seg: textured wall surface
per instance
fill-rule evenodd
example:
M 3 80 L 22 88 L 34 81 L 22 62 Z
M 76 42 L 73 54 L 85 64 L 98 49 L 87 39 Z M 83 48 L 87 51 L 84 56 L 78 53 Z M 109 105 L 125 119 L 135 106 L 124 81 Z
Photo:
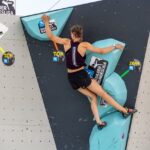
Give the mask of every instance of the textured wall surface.
M 138 113 L 136 113 L 134 117 L 132 122 L 131 129 L 129 136 L 128 147 L 127 145 L 127 150 L 141 150 L 141 149 L 145 150 L 149 150 L 150 148 L 150 128 L 149 130 L 150 124 L 150 99 L 149 101 L 150 95 L 150 37 L 149 37 L 144 63 L 143 69 L 140 82 L 137 98 L 136 103 L 136 108 L 138 109 Z
M 8 27 L 8 31 L 0 40 L 0 46 L 6 51 L 10 51 L 15 54 L 15 63 L 11 66 L 7 66 L 0 62 L 0 96 L 1 94 L 0 103 L 0 149 L 3 150 L 56 150 L 56 148 L 51 129 L 48 120 L 43 102 L 43 101 L 37 80 L 34 70 L 30 55 L 25 38 L 21 23 L 19 17 L 13 16 L 0 15 L 0 22 Z M 3 56 L 1 52 L 0 57 Z

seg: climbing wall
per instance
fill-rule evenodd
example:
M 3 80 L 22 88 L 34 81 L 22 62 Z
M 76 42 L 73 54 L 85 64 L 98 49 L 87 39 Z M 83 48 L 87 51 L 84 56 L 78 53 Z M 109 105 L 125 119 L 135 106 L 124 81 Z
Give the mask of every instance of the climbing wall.
M 51 124 L 52 130 L 54 135 L 58 150 L 89 150 L 89 138 L 93 127 L 95 123 L 91 112 L 89 102 L 86 97 L 75 91 L 71 87 L 68 83 L 65 63 L 59 64 L 53 62 L 52 60 L 54 48 L 53 44 L 49 41 L 40 41 L 32 38 L 25 30 L 25 34 L 37 77 L 44 100 L 45 105 L 47 109 L 48 117 Z M 81 24 L 84 29 L 84 41 L 89 41 L 87 42 L 93 43 L 96 41 L 102 40 L 110 38 L 114 38 L 127 44 L 120 59 L 117 65 L 115 72 L 120 75 L 124 73 L 129 67 L 129 61 L 136 59 L 140 60 L 142 67 L 145 55 L 146 47 L 150 29 L 150 19 L 148 18 L 150 11 L 150 2 L 146 0 L 141 1 L 137 0 L 128 0 L 124 1 L 118 0 L 107 0 L 75 7 L 62 32 L 61 37 L 70 37 L 69 30 L 72 25 L 77 24 Z M 123 79 L 126 85 L 127 89 L 127 101 L 126 106 L 130 107 L 134 107 L 137 95 L 138 88 L 142 71 L 131 71 L 123 77 Z M 64 50 L 60 45 L 59 50 Z M 121 138 L 126 136 L 122 134 Z
M 37 80 L 34 70 L 29 52 L 19 17 L 14 16 L 10 16 L 0 15 L 0 22 L 8 28 L 8 31 L 3 36 L 0 40 L 0 46 L 3 50 L 7 51 L 11 51 L 15 56 L 15 63 L 11 66 L 5 66 L 1 60 L 0 64 L 0 96 L 1 94 L 0 103 L 0 149 L 3 150 L 56 150 L 56 148 L 51 129 L 49 124 L 42 97 Z M 2 53 L 0 51 L 0 57 L 2 57 Z
M 129 137 L 129 141 L 128 143 L 127 150 L 141 150 L 141 149 L 145 150 L 149 150 L 150 148 L 150 128 L 149 130 L 150 124 L 150 99 L 149 101 L 150 93 L 150 66 L 150 35 L 149 38 L 146 53 L 144 63 L 144 65 L 141 77 L 138 93 L 136 103 L 136 108 L 138 109 L 138 113 L 133 117 L 132 126 L 131 124 L 131 129 Z

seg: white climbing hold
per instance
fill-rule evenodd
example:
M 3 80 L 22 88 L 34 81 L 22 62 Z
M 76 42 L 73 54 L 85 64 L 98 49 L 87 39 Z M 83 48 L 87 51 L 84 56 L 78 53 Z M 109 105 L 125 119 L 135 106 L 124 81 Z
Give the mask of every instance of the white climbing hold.
M 0 39 L 3 37 L 8 30 L 8 26 L 7 28 L 4 24 L 0 23 Z

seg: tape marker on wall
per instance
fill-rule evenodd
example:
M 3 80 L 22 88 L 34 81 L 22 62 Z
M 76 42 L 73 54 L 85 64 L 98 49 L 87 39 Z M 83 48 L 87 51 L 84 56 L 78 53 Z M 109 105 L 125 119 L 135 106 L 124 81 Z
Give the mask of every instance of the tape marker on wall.
M 0 46 L 0 51 L 4 54 L 6 51 L 1 47 Z

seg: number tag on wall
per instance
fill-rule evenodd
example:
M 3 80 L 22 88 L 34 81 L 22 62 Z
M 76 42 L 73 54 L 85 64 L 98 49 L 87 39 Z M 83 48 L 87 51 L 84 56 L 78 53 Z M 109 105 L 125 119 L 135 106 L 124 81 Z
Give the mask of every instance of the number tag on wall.
M 65 61 L 65 55 L 63 51 L 54 51 L 53 54 L 53 62 L 61 63 Z

